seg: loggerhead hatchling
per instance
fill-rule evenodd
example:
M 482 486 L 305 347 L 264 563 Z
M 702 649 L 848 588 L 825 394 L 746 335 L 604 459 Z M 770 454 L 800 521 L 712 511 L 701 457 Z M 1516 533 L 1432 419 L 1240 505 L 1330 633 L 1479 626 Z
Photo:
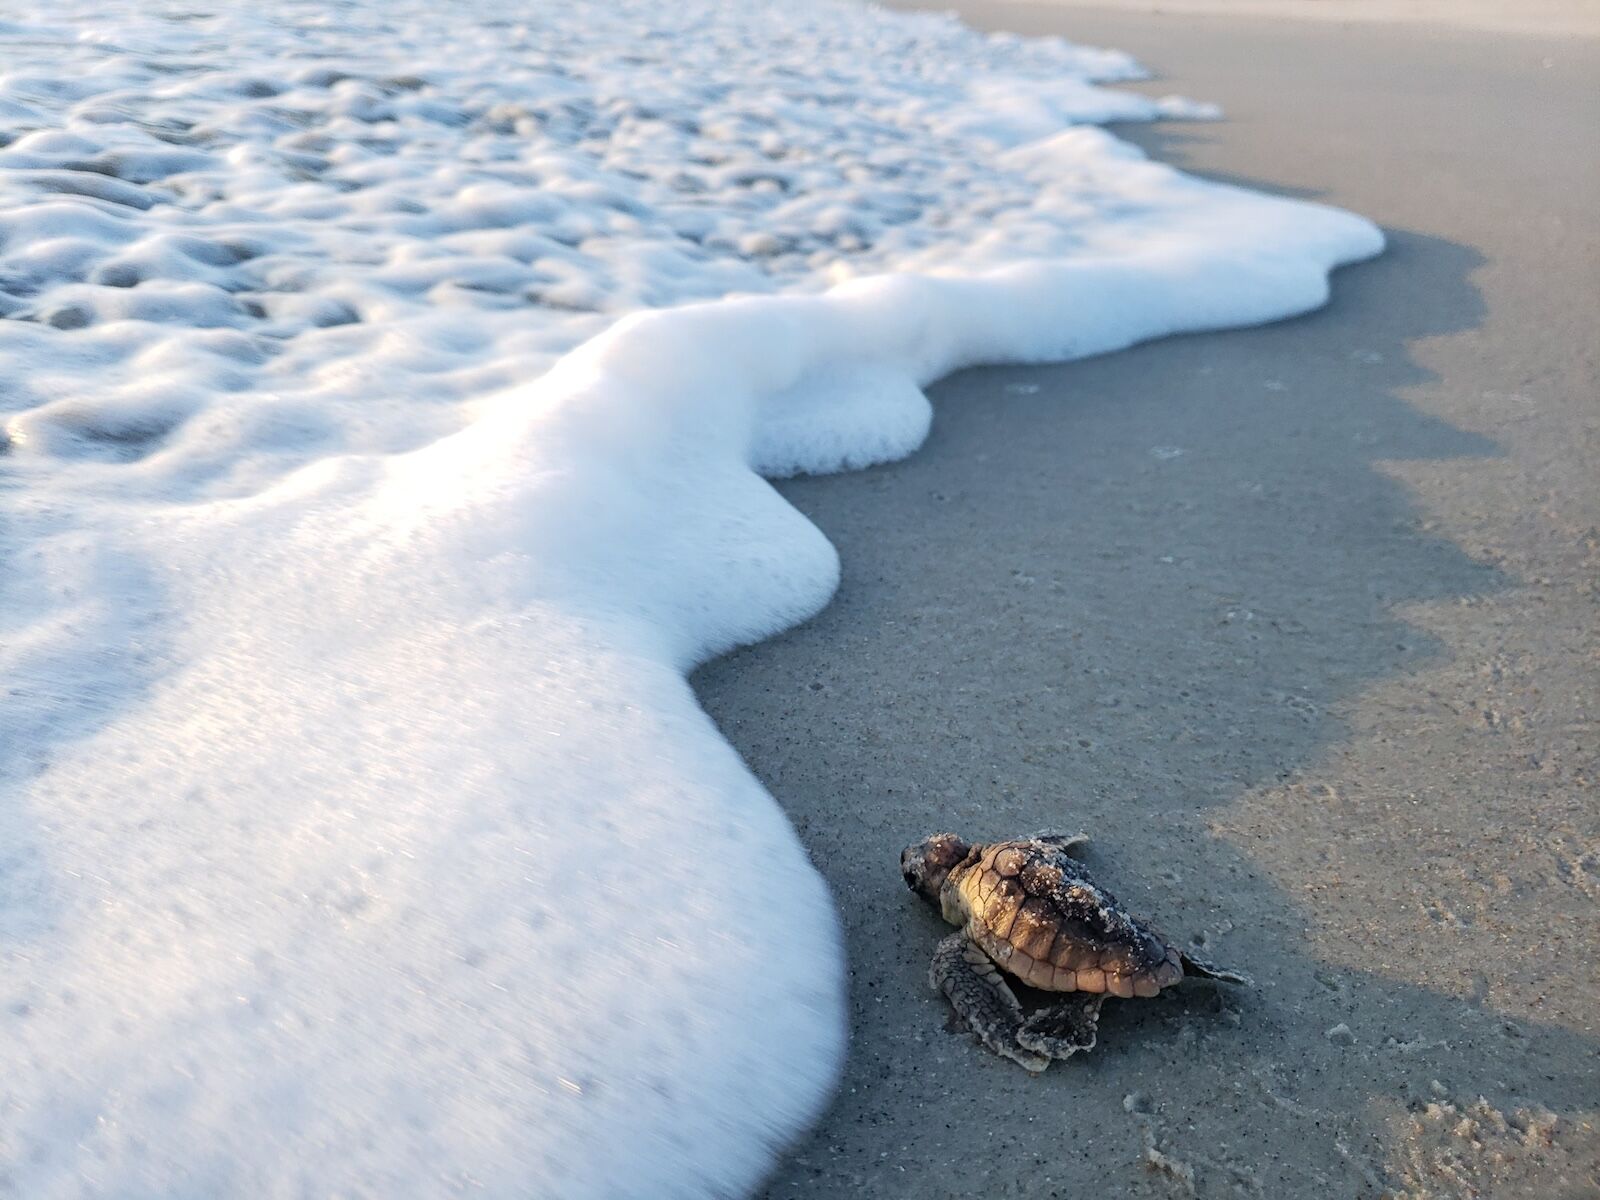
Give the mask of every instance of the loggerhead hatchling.
M 1189 974 L 1246 984 L 1248 977 L 1201 960 L 1173 946 L 1126 912 L 1111 894 L 1096 885 L 1070 852 L 1089 839 L 1049 833 L 984 845 L 969 844 L 954 834 L 940 833 L 904 850 L 901 863 L 906 885 L 939 908 L 945 920 L 961 929 L 943 940 L 935 951 L 929 979 L 990 1049 L 1034 1072 L 1094 1045 L 1100 1008 L 1106 996 L 1151 997 Z M 1071 995 L 1027 1017 L 1001 971 L 1034 989 Z

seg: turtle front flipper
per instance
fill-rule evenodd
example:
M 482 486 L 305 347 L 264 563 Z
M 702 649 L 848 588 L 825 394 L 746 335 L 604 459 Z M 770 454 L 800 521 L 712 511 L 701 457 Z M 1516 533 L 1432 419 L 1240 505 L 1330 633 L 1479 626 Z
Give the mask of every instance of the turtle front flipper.
M 1096 1042 L 1098 1017 L 1105 997 L 1103 993 L 1075 993 L 1058 1003 L 1037 1011 L 1024 1021 L 1017 1035 L 1018 1042 L 1025 1048 L 1055 1059 L 1065 1059 L 1078 1052 L 1092 1048 Z
M 1053 831 L 1043 831 L 1034 834 L 1027 840 L 1046 844 L 1054 847 L 1070 855 L 1074 855 L 1092 841 L 1086 833 L 1068 835 Z
M 1021 1007 L 991 959 L 963 933 L 955 933 L 941 941 L 935 952 L 930 972 L 931 985 L 946 996 L 955 1011 L 992 1051 L 1017 1063 L 1034 1074 L 1048 1066 L 1049 1057 L 1023 1047 L 1018 1041 L 1018 1032 L 1023 1023 Z
M 1185 951 L 1180 951 L 1180 960 L 1185 974 L 1253 987 L 1253 979 L 1244 973 L 1219 966 L 1203 959 L 1198 958 Z

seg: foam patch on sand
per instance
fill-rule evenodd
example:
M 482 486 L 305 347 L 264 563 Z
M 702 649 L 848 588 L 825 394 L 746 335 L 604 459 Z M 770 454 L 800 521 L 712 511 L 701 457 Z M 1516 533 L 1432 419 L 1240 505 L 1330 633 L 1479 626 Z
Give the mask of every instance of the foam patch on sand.
M 843 960 L 830 900 L 779 810 L 696 706 L 684 676 L 700 660 L 791 626 L 828 602 L 839 572 L 833 547 L 761 477 L 862 466 L 911 453 L 928 430 L 927 382 L 966 363 L 1065 359 L 1172 332 L 1268 320 L 1321 304 L 1330 267 L 1379 250 L 1377 230 L 1349 214 L 1189 180 L 1082 122 L 1199 111 L 1097 87 L 1138 73 L 1126 56 L 832 3 L 720 3 L 468 4 L 93 5 L 67 0 L 0 28 L 0 395 L 4 423 L 0 686 L 0 1193 L 31 1197 L 190 1195 L 707 1196 L 747 1190 L 826 1098 L 844 1046 Z
M 1394 1200 L 1540 1200 L 1545 1197 L 1584 1196 L 1600 1185 L 1600 1114 L 1585 1111 L 1562 1117 L 1538 1105 L 1501 1109 L 1480 1096 L 1473 1102 L 1459 1104 L 1446 1099 L 1430 1102 L 1394 1122 L 1397 1135 L 1388 1166 Z

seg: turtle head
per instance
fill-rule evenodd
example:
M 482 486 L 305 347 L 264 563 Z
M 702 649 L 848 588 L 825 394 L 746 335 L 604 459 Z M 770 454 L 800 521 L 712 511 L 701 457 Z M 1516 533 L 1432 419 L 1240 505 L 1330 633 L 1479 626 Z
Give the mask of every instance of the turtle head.
M 940 891 L 951 870 L 967 856 L 972 846 L 953 833 L 939 833 L 905 849 L 901 857 L 901 870 L 908 887 L 933 904 L 939 904 Z

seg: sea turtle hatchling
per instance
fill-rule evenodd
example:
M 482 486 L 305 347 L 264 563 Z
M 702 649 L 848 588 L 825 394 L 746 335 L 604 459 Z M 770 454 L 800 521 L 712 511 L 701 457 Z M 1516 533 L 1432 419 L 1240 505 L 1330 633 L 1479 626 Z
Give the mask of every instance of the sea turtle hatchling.
M 1094 1045 L 1100 1008 L 1106 996 L 1151 997 L 1190 974 L 1237 983 L 1250 983 L 1245 975 L 1215 966 L 1173 946 L 1125 911 L 1069 853 L 1089 839 L 1052 834 L 974 845 L 950 833 L 939 833 L 903 851 L 900 865 L 908 887 L 938 907 L 946 921 L 961 928 L 938 944 L 929 979 L 989 1048 L 1033 1072 Z M 1002 971 L 1034 989 L 1070 995 L 1026 1017 Z

